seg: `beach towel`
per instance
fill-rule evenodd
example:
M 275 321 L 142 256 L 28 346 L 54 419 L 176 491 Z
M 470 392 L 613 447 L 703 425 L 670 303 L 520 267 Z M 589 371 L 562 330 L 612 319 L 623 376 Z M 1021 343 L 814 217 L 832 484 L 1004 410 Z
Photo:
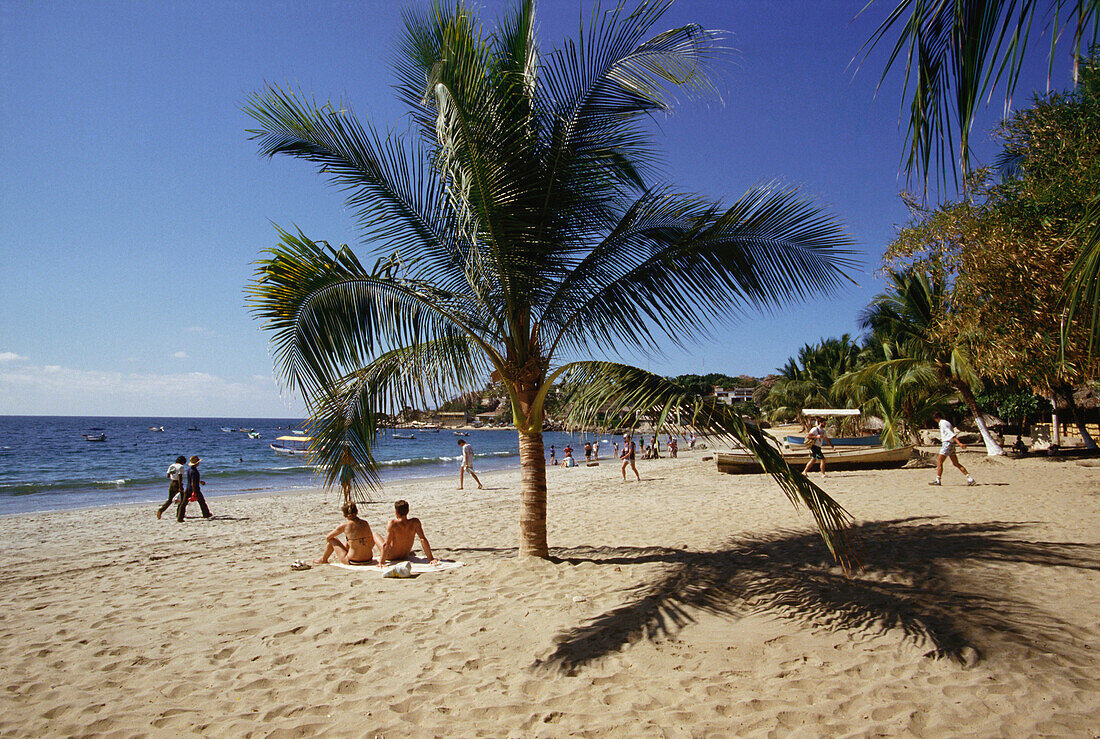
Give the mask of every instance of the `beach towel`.
M 348 565 L 336 562 L 330 562 L 333 566 L 349 570 L 360 571 L 377 574 L 389 577 L 401 577 L 402 575 L 383 573 L 397 567 L 407 564 L 411 565 L 411 571 L 409 575 L 403 575 L 406 577 L 455 569 L 462 567 L 465 563 L 452 560 L 441 560 L 435 565 L 430 564 L 426 558 L 420 557 L 411 557 L 406 560 L 381 567 L 377 564 L 367 565 Z

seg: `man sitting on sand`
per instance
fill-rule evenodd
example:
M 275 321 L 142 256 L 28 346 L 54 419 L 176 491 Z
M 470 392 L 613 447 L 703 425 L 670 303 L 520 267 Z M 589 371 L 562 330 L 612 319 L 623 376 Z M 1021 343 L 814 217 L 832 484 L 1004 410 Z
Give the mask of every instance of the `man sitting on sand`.
M 375 563 L 373 556 L 373 548 L 376 540 L 368 522 L 358 517 L 356 504 L 348 502 L 340 509 L 347 520 L 335 528 L 326 538 L 326 547 L 322 556 L 314 561 L 315 564 L 326 564 L 335 550 L 340 563 L 352 565 L 367 565 Z M 340 539 L 346 535 L 346 543 Z
M 378 541 L 381 550 L 380 557 L 380 564 L 384 565 L 388 562 L 410 558 L 414 545 L 414 539 L 418 537 L 425 556 L 433 564 L 439 561 L 433 557 L 429 543 L 425 536 L 420 520 L 416 518 L 408 518 L 409 504 L 403 500 L 399 500 L 394 503 L 395 513 L 395 518 L 388 523 L 384 541 Z

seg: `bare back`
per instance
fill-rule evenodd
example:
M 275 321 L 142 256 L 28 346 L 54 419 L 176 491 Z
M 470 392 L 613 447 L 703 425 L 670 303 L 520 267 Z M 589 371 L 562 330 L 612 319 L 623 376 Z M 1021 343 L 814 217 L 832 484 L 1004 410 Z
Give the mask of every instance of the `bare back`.
M 383 557 L 387 560 L 397 559 L 407 557 L 411 554 L 415 541 L 415 537 L 419 535 L 423 541 L 424 536 L 420 520 L 416 518 L 394 518 L 389 522 L 384 543 L 384 552 Z
M 350 520 L 343 524 L 344 532 L 347 538 L 348 550 L 348 559 L 356 561 L 369 561 L 373 556 L 374 539 L 369 523 L 359 518 Z

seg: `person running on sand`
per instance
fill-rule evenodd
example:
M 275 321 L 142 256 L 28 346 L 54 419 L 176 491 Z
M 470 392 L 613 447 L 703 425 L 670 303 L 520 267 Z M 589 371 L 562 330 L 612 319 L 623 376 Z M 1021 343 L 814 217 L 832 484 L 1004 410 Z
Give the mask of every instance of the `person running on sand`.
M 623 444 L 620 456 L 622 463 L 621 469 L 623 480 L 626 481 L 626 470 L 628 466 L 632 469 L 638 481 L 640 481 L 640 475 L 637 470 L 635 463 L 636 447 L 629 434 L 623 436 Z
M 315 564 L 328 564 L 330 558 L 335 551 L 340 563 L 354 565 L 366 565 L 374 563 L 373 550 L 376 541 L 368 522 L 358 517 L 356 504 L 348 502 L 340 509 L 347 520 L 335 528 L 326 538 L 326 546 L 322 556 L 314 561 Z M 340 538 L 346 536 L 346 543 Z
M 941 448 L 937 459 L 936 478 L 930 485 L 940 486 L 945 458 L 949 457 L 954 466 L 958 468 L 966 477 L 968 486 L 974 486 L 976 482 L 966 469 L 959 461 L 956 454 L 956 445 L 965 449 L 967 445 L 957 438 L 957 433 L 951 423 L 938 412 L 933 414 L 933 418 L 939 425 L 941 436 Z
M 462 450 L 462 461 L 460 467 L 460 477 L 458 489 L 462 491 L 464 483 L 463 479 L 465 472 L 469 472 L 471 477 L 477 482 L 478 489 L 482 489 L 483 487 L 475 473 L 473 467 L 473 460 L 474 458 L 472 446 L 460 438 L 458 444 Z
M 421 522 L 418 518 L 408 518 L 409 504 L 403 500 L 397 500 L 394 505 L 396 517 L 388 523 L 384 542 L 379 539 L 380 555 L 380 565 L 397 560 L 408 559 L 411 555 L 414 544 L 414 539 L 418 537 L 425 556 L 433 564 L 439 561 L 432 555 L 430 545 L 424 534 Z
M 820 469 L 823 477 L 827 477 L 825 465 L 825 458 L 822 450 L 820 446 L 820 441 L 827 441 L 831 448 L 835 448 L 831 440 L 827 436 L 825 432 L 823 419 L 818 418 L 806 437 L 805 442 L 809 447 L 811 458 L 803 471 L 803 475 L 808 475 L 812 467 L 816 462 L 820 462 Z
M 182 477 L 186 470 L 187 460 L 185 456 L 181 455 L 176 458 L 175 462 L 167 469 L 167 477 L 170 481 L 168 497 L 164 504 L 157 510 L 156 515 L 157 520 L 161 519 L 163 513 L 172 503 L 176 495 L 181 494 L 182 488 Z

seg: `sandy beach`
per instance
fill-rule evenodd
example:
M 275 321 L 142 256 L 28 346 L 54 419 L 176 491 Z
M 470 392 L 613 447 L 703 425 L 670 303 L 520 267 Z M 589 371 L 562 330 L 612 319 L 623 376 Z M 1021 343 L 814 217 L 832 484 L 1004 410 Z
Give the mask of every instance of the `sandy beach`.
M 0 519 L 2 623 L 0 627 L 0 736 L 22 736 L 623 736 L 1095 736 L 1100 706 L 1100 470 L 1044 458 L 991 461 L 973 450 L 961 456 L 981 484 L 968 488 L 956 470 L 946 471 L 943 488 L 929 488 L 930 469 L 833 473 L 822 485 L 855 515 L 864 570 L 849 577 L 832 565 L 806 514 L 794 510 L 768 477 L 722 475 L 699 454 L 639 463 L 643 482 L 622 484 L 617 464 L 549 470 L 549 538 L 556 562 L 516 560 L 519 472 L 486 473 L 484 490 L 455 491 L 453 479 L 388 486 L 363 514 L 377 528 L 389 518 L 394 498 L 407 497 L 439 556 L 468 563 L 461 569 L 401 581 L 325 566 L 291 572 L 291 562 L 318 556 L 324 534 L 339 521 L 336 493 L 228 498 L 206 491 L 216 520 L 157 521 L 149 505 L 13 516 Z

